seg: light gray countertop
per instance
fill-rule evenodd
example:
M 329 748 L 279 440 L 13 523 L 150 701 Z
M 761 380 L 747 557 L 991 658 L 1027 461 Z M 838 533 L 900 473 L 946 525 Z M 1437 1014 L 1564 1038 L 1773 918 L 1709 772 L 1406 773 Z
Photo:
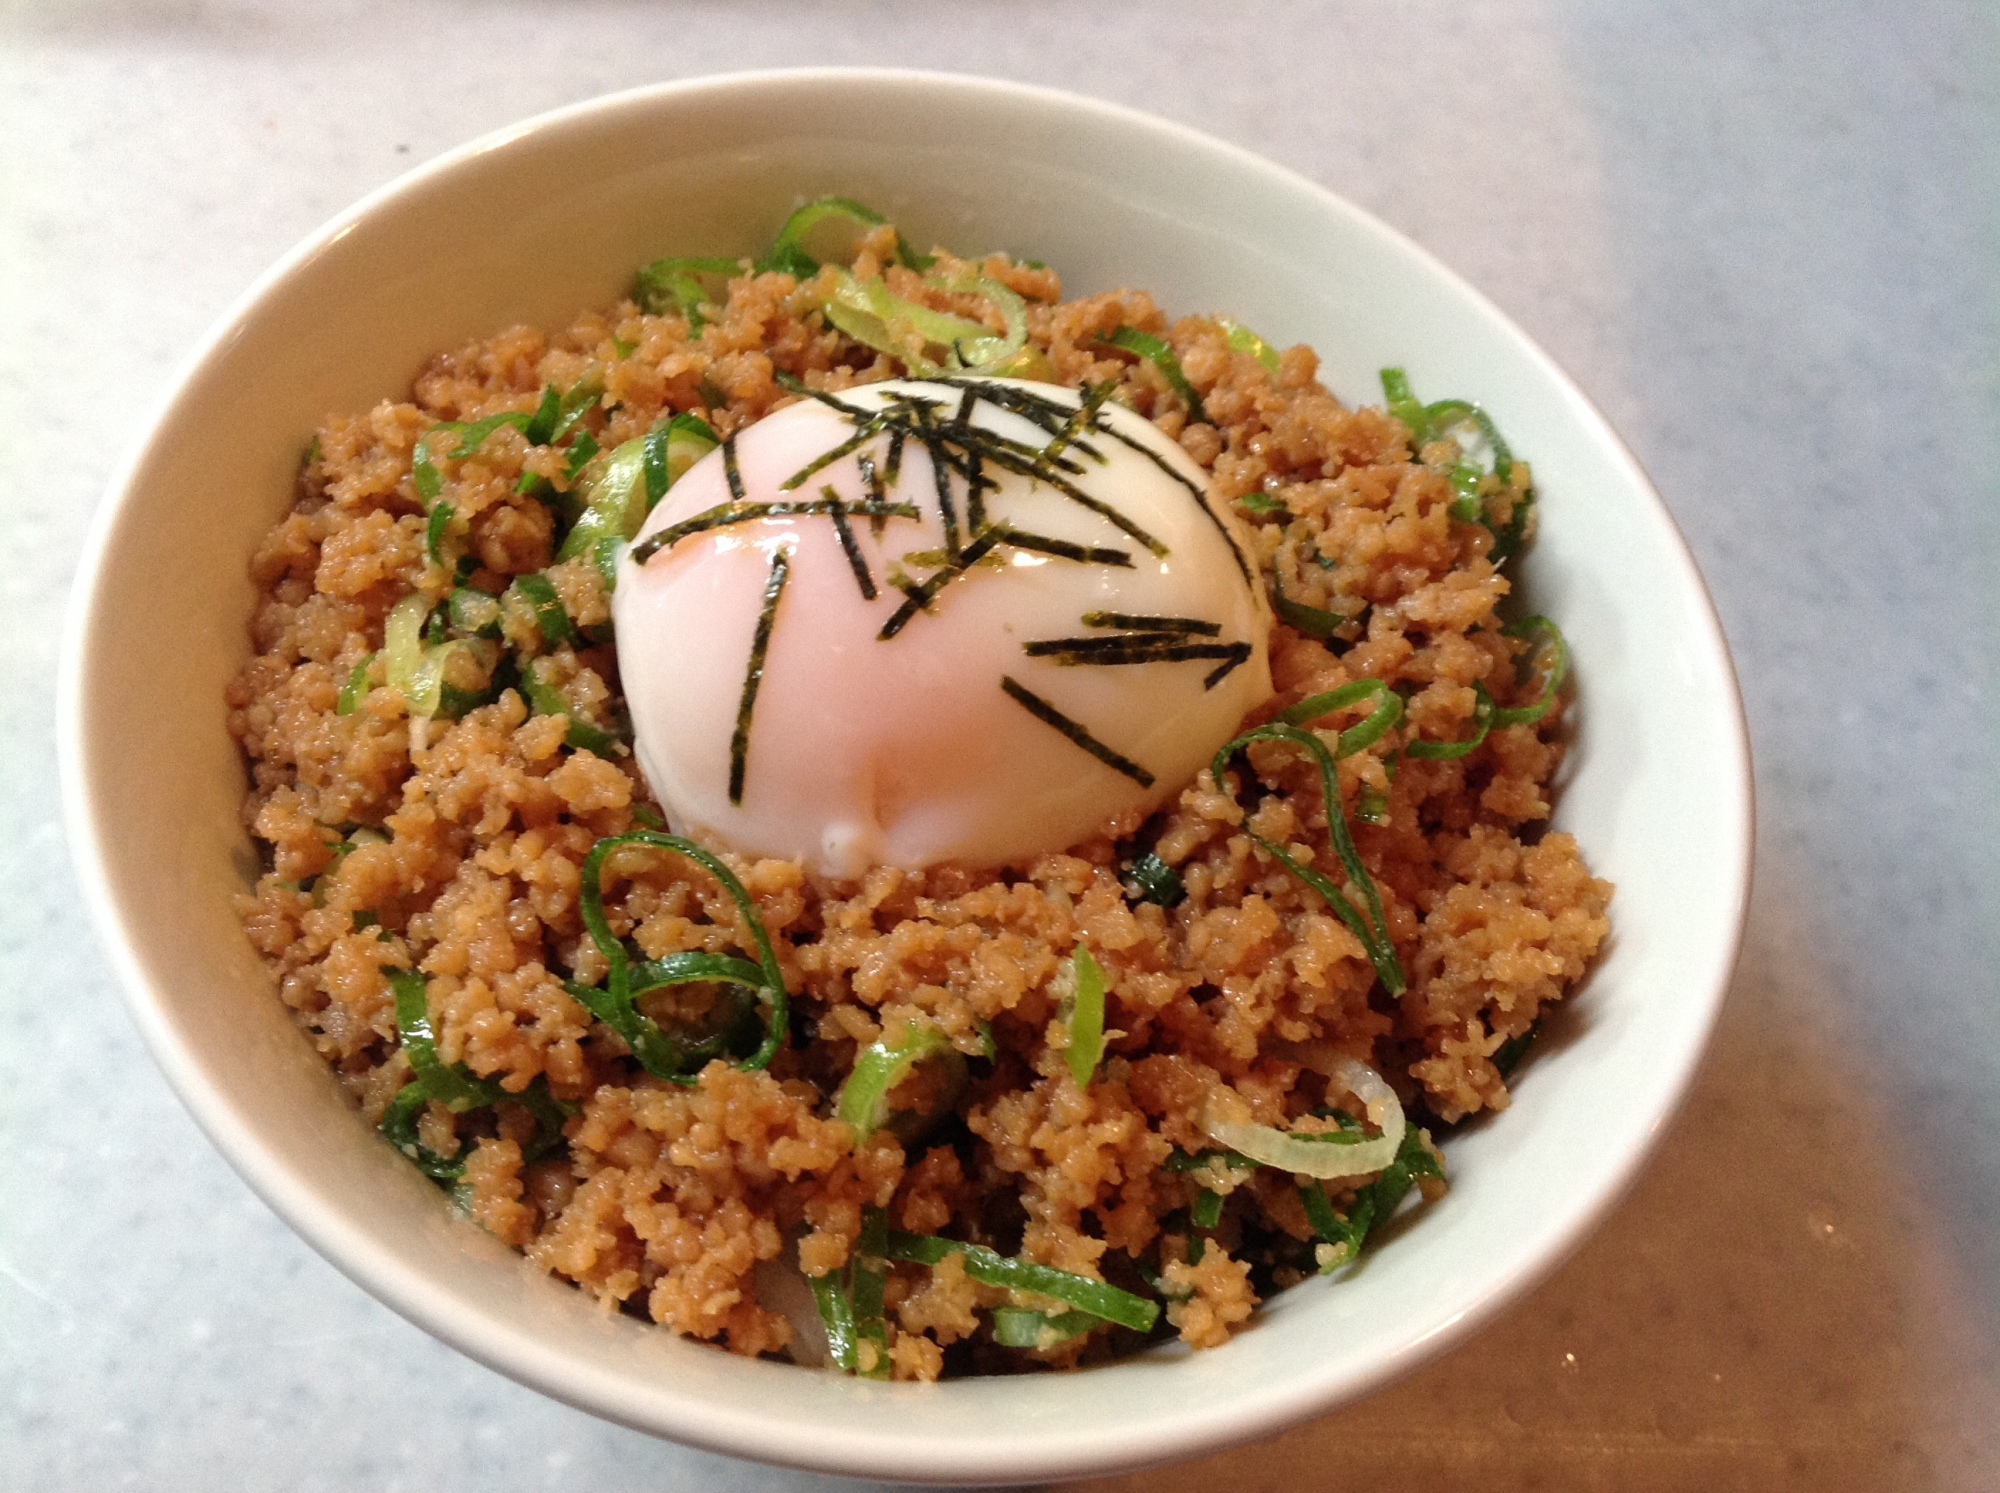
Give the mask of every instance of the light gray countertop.
M 1979 4 L 1351 3 L 682 4 L 408 0 L 0 0 L 0 756 L 0 1486 L 24 1489 L 802 1489 L 825 1481 L 689 1451 L 602 1423 L 519 1388 L 437 1344 L 350 1285 L 279 1224 L 210 1149 L 156 1073 L 127 1020 L 66 865 L 51 728 L 59 619 L 87 521 L 115 462 L 204 328 L 273 258 L 349 201 L 450 145 L 548 107 L 645 81 L 777 64 L 902 63 L 1015 77 L 1108 97 L 1196 125 L 1295 168 L 1382 216 L 1478 284 L 1576 375 L 1651 470 L 1709 577 L 1742 674 L 1758 762 L 1760 863 L 1745 956 L 1706 1070 L 1640 1184 L 1578 1256 L 1481 1336 L 1392 1389 L 1262 1446 L 1117 1482 L 1128 1488 L 1517 1489 L 1988 1489 L 2000 1485 L 2000 827 L 1993 692 L 2000 539 L 2000 20 Z

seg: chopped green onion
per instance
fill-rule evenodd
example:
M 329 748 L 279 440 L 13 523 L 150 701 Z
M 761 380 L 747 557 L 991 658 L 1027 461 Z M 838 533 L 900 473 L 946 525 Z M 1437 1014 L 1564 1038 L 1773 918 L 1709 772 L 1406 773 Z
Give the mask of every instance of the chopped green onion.
M 1171 388 L 1188 407 L 1190 420 L 1207 424 L 1208 418 L 1201 397 L 1186 378 L 1177 357 L 1169 345 L 1159 338 L 1132 326 L 1121 326 L 1110 333 L 1100 335 L 1099 341 L 1133 353 L 1153 364 Z
M 1503 1078 L 1507 1078 L 1526 1056 L 1536 1041 L 1539 1022 L 1525 1031 L 1505 1040 L 1492 1055 L 1490 1061 Z
M 509 586 L 531 610 L 545 642 L 551 646 L 574 640 L 575 631 L 564 606 L 552 584 L 542 573 L 534 572 L 516 576 Z
M 602 449 L 595 437 L 588 430 L 578 433 L 566 449 L 564 480 L 566 485 L 573 485 L 585 465 Z
M 1416 400 L 1410 388 L 1406 371 L 1400 368 L 1384 368 L 1379 371 L 1387 409 L 1409 430 L 1413 447 L 1419 451 L 1430 440 L 1430 422 L 1424 407 Z
M 1538 656 L 1545 652 L 1550 656 L 1545 672 L 1543 688 L 1537 698 L 1526 706 L 1493 709 L 1491 722 L 1496 728 L 1537 722 L 1546 715 L 1568 671 L 1568 649 L 1560 630 L 1547 618 L 1538 615 L 1523 618 L 1502 628 L 1503 635 L 1511 637 L 1539 636 L 1540 642 L 1535 652 Z
M 689 467 L 719 444 L 719 439 L 710 425 L 698 416 L 687 412 L 679 412 L 655 422 L 644 438 L 645 509 L 649 512 Z M 630 539 L 637 528 L 623 536 Z
M 1400 1100 L 1379 1074 L 1359 1061 L 1342 1055 L 1333 1073 L 1360 1101 L 1383 1111 L 1381 1136 L 1362 1140 L 1357 1129 L 1345 1127 L 1332 1132 L 1306 1133 L 1224 1119 L 1210 1106 L 1200 1117 L 1201 1130 L 1212 1139 L 1264 1165 L 1321 1179 L 1364 1175 L 1382 1170 L 1396 1160 L 1408 1127 Z
M 857 1362 L 852 1303 L 848 1289 L 839 1272 L 830 1271 L 823 1275 L 808 1278 L 815 1304 L 826 1334 L 829 1359 L 833 1366 L 844 1372 L 855 1372 Z
M 709 290 L 710 283 L 743 273 L 742 261 L 714 257 L 683 257 L 657 259 L 640 269 L 635 297 L 642 310 L 655 316 L 677 311 L 687 319 L 691 336 L 699 333 L 704 323 L 703 308 L 721 303 Z
M 1103 969 L 1085 947 L 1078 944 L 1072 956 L 1073 993 L 1062 1004 L 1061 1014 L 1068 1026 L 1068 1044 L 1064 1053 L 1066 1064 L 1078 1088 L 1087 1088 L 1103 1054 L 1106 984 Z
M 445 564 L 441 546 L 456 512 L 454 506 L 444 502 L 437 502 L 431 505 L 426 524 L 425 548 L 428 559 L 440 565 Z
M 1475 683 L 1473 687 L 1475 698 L 1473 717 L 1474 731 L 1470 737 L 1452 741 L 1413 740 L 1403 747 L 1405 755 L 1424 760 L 1443 760 L 1464 757 L 1481 745 L 1489 733 L 1495 713 L 1494 703 L 1482 684 Z
M 607 534 L 598 538 L 591 548 L 591 558 L 607 593 L 615 591 L 619 566 L 627 547 L 627 542 L 616 535 Z
M 861 1209 L 861 1230 L 849 1262 L 849 1282 L 856 1355 L 856 1370 L 862 1377 L 888 1379 L 891 1372 L 884 1307 L 886 1272 L 887 1217 L 880 1206 L 866 1205 Z
M 1301 1199 L 1314 1232 L 1334 1248 L 1319 1270 L 1324 1275 L 1355 1259 L 1370 1232 L 1390 1219 L 1418 1177 L 1443 1178 L 1443 1172 L 1420 1130 L 1411 1126 L 1405 1131 L 1394 1159 L 1375 1180 L 1356 1191 L 1344 1217 L 1335 1212 L 1320 1181 L 1301 1183 Z
M 1424 446 L 1447 434 L 1454 427 L 1472 426 L 1491 452 L 1492 474 L 1505 483 L 1511 480 L 1514 463 L 1511 450 L 1488 413 L 1480 405 L 1461 399 L 1446 399 L 1426 406 L 1417 403 L 1403 369 L 1389 368 L 1380 371 L 1387 407 L 1410 431 L 1413 448 L 1420 454 Z M 1484 471 L 1471 460 L 1455 462 L 1448 476 L 1457 495 L 1451 507 L 1453 518 L 1486 523 L 1479 487 Z M 1508 524 L 1498 529 L 1487 523 L 1495 538 L 1489 558 L 1497 568 L 1518 552 L 1525 538 L 1534 503 L 1532 487 L 1520 495 Z
M 1071 1311 L 1051 1316 L 1031 1309 L 1015 1307 L 996 1307 L 992 1313 L 992 1339 L 997 1345 L 1015 1348 L 1047 1350 L 1101 1325 L 1103 1320 L 1087 1312 Z
M 1401 719 L 1404 709 L 1402 699 L 1380 679 L 1364 678 L 1300 701 L 1280 713 L 1277 719 L 1286 724 L 1300 726 L 1373 697 L 1376 703 L 1368 716 L 1358 724 L 1339 733 L 1334 752 L 1336 759 L 1348 757 L 1377 741 Z
M 1178 1147 L 1174 1147 L 1162 1168 L 1171 1173 L 1183 1173 L 1201 1170 L 1214 1165 L 1220 1165 L 1233 1170 L 1254 1169 L 1259 1163 L 1233 1150 L 1209 1148 L 1196 1153 L 1189 1153 Z
M 1314 733 L 1280 721 L 1260 726 L 1223 745 L 1211 763 L 1212 775 L 1220 788 L 1229 759 L 1257 740 L 1279 740 L 1303 747 L 1317 760 L 1321 775 L 1325 813 L 1331 842 L 1351 881 L 1360 891 L 1366 906 L 1365 916 L 1322 873 L 1300 864 L 1278 845 L 1246 829 L 1248 836 L 1290 872 L 1313 889 L 1360 940 L 1389 994 L 1400 994 L 1407 984 L 1388 931 L 1376 886 L 1360 860 L 1347 825 L 1333 758 Z
M 556 556 L 558 563 L 591 553 L 599 540 L 608 536 L 630 540 L 644 521 L 646 510 L 644 495 L 645 437 L 624 442 L 583 471 L 570 493 L 573 504 L 580 509 Z
M 1352 619 L 1342 614 L 1296 602 L 1286 597 L 1278 573 L 1274 570 L 1271 575 L 1273 592 L 1272 603 L 1275 615 L 1299 631 L 1313 637 L 1328 638 Z
M 1214 1229 L 1220 1221 L 1224 1202 L 1223 1195 L 1203 1186 L 1190 1208 L 1190 1220 L 1194 1227 L 1206 1230 Z
M 490 639 L 501 637 L 501 607 L 498 598 L 487 592 L 460 586 L 452 591 L 448 600 L 449 623 L 463 632 Z
M 788 998 L 783 975 L 767 933 L 746 890 L 728 867 L 710 852 L 689 840 L 651 830 L 638 830 L 598 840 L 582 863 L 579 909 L 586 930 L 609 967 L 604 988 L 622 1008 L 634 993 L 632 963 L 622 943 L 613 935 L 602 906 L 602 870 L 607 856 L 620 845 L 639 844 L 667 850 L 694 861 L 708 871 L 734 903 L 751 934 L 762 979 L 756 993 L 765 1010 L 766 1034 L 757 1049 L 735 1066 L 751 1070 L 764 1068 L 785 1040 L 788 1018 Z M 692 1083 L 695 1076 L 678 1072 L 664 1076 L 683 1083 Z
M 336 714 L 344 716 L 354 714 L 358 709 L 369 688 L 369 671 L 377 654 L 371 652 L 358 662 L 341 688 L 337 699 Z
M 699 952 L 673 954 L 635 966 L 623 990 L 566 983 L 565 988 L 582 1005 L 623 1039 L 641 1065 L 654 1076 L 676 1081 L 725 1049 L 727 1031 L 690 1045 L 669 1034 L 636 1008 L 636 998 L 654 989 L 695 982 L 722 982 L 744 987 L 754 993 L 763 987 L 764 976 L 758 965 L 730 956 Z
M 860 1051 L 835 1103 L 835 1116 L 853 1128 L 857 1139 L 865 1139 L 889 1121 L 888 1095 L 920 1061 L 930 1057 L 957 1053 L 947 1036 L 931 1024 L 912 1021 L 906 1025 L 898 1041 L 879 1040 Z
M 420 592 L 412 592 L 399 600 L 392 608 L 385 621 L 383 653 L 386 683 L 410 700 L 412 681 L 424 659 L 423 629 L 432 607 L 430 599 Z
M 1280 499 L 1262 492 L 1252 492 L 1236 500 L 1239 506 L 1247 511 L 1258 514 L 1289 512 L 1288 506 Z
M 1252 354 L 1274 379 L 1278 376 L 1280 365 L 1279 354 L 1273 346 L 1251 329 L 1227 318 L 1218 318 L 1218 324 L 1224 328 L 1227 344 L 1232 351 Z
M 1387 818 L 1388 800 L 1385 793 L 1369 785 L 1363 785 L 1357 797 L 1356 818 L 1372 825 L 1383 825 Z
M 755 267 L 760 272 L 784 272 L 802 279 L 815 274 L 821 261 L 803 249 L 803 237 L 821 222 L 845 220 L 864 230 L 880 226 L 887 221 L 881 214 L 849 198 L 829 196 L 806 204 L 793 212 L 782 226 L 771 247 Z
M 567 717 L 568 723 L 564 743 L 574 750 L 587 750 L 603 758 L 616 752 L 619 743 L 617 737 L 584 719 L 578 710 L 548 679 L 541 669 L 543 659 L 526 660 L 521 672 L 522 689 L 531 707 L 536 714 Z
M 614 355 L 621 360 L 628 358 L 637 350 L 637 344 L 618 337 L 614 335 L 611 340 Z
M 645 827 L 658 830 L 666 830 L 666 820 L 646 804 L 634 803 L 630 811 L 633 818 Z
M 938 311 L 891 293 L 880 279 L 861 280 L 842 271 L 821 309 L 829 324 L 857 342 L 902 361 L 911 373 L 921 376 L 962 369 L 984 367 L 982 359 L 992 355 L 997 362 L 1007 339 L 998 338 L 982 323 Z M 933 345 L 946 350 L 942 359 L 932 359 L 924 349 Z M 965 357 L 960 349 L 973 349 L 977 356 Z M 1017 344 L 1005 348 L 1007 357 L 1019 348 Z
M 428 446 L 429 436 L 441 430 L 455 429 L 456 427 L 440 425 L 416 440 L 412 460 L 412 480 L 419 498 L 427 508 L 436 501 L 442 490 L 442 478 L 430 455 Z
M 890 1231 L 885 1252 L 888 1258 L 935 1266 L 951 1253 L 961 1253 L 966 1275 L 985 1284 L 1046 1296 L 1071 1308 L 1140 1332 L 1149 1331 L 1159 1316 L 1158 1304 L 1098 1280 L 1021 1259 L 1002 1256 L 991 1249 L 935 1236 Z
M 1177 871 L 1153 852 L 1149 851 L 1132 862 L 1127 868 L 1126 880 L 1136 888 L 1139 899 L 1164 907 L 1173 907 L 1185 898 L 1185 886 Z
M 533 1115 L 538 1125 L 538 1142 L 526 1150 L 543 1155 L 561 1143 L 562 1126 L 572 1110 L 549 1095 L 543 1082 L 513 1094 L 493 1080 L 476 1078 L 460 1065 L 443 1063 L 437 1056 L 428 1010 L 426 982 L 420 973 L 386 965 L 380 967 L 393 992 L 398 1032 L 414 1077 L 393 1098 L 379 1126 L 395 1145 L 434 1180 L 454 1180 L 463 1174 L 464 1161 L 445 1158 L 423 1146 L 417 1137 L 416 1119 L 424 1105 L 435 1100 L 455 1114 L 503 1102 L 519 1103 Z

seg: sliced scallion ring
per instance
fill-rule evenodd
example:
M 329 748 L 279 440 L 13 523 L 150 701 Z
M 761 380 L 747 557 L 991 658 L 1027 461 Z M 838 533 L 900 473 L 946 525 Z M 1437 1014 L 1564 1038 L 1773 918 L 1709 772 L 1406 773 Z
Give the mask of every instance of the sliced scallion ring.
M 1523 618 L 1502 628 L 1503 634 L 1510 637 L 1536 636 L 1539 640 L 1536 655 L 1548 654 L 1543 687 L 1537 698 L 1525 706 L 1493 709 L 1492 726 L 1505 727 L 1537 722 L 1547 714 L 1568 671 L 1568 652 L 1566 642 L 1557 626 L 1547 618 L 1537 615 Z
M 633 963 L 622 942 L 613 935 L 603 909 L 602 874 L 606 858 L 621 845 L 643 845 L 665 850 L 694 861 L 710 873 L 737 907 L 754 944 L 761 981 L 755 993 L 764 1010 L 765 1036 L 755 1051 L 735 1064 L 749 1071 L 766 1067 L 786 1037 L 789 1005 L 783 974 L 766 930 L 747 891 L 733 873 L 715 855 L 690 840 L 652 830 L 636 830 L 598 840 L 582 863 L 579 909 L 586 931 L 609 966 L 604 988 L 621 1008 L 633 997 Z M 681 1083 L 695 1083 L 696 1074 L 679 1072 L 663 1075 Z
M 1266 1166 L 1320 1179 L 1358 1176 L 1381 1171 L 1393 1163 L 1403 1142 L 1406 1125 L 1404 1111 L 1392 1088 L 1368 1066 L 1343 1055 L 1333 1064 L 1333 1073 L 1365 1106 L 1381 1111 L 1381 1136 L 1356 1143 L 1340 1130 L 1321 1136 L 1279 1130 L 1270 1126 L 1230 1121 L 1216 1114 L 1212 1103 L 1198 1122 L 1208 1138 Z
M 1339 733 L 1333 753 L 1337 760 L 1352 755 L 1377 741 L 1400 721 L 1404 710 L 1401 698 L 1380 679 L 1364 678 L 1302 700 L 1280 713 L 1277 719 L 1286 724 L 1301 726 L 1329 714 L 1373 698 L 1376 702 L 1369 715 L 1358 724 Z
M 1483 744 L 1494 722 L 1496 706 L 1482 684 L 1476 683 L 1472 686 L 1474 692 L 1473 731 L 1469 737 L 1448 741 L 1418 740 L 1407 742 L 1403 748 L 1405 755 L 1424 760 L 1446 760 L 1464 757 Z
M 1170 387 L 1188 407 L 1190 421 L 1207 424 L 1208 418 L 1201 397 L 1186 378 L 1176 354 L 1164 340 L 1131 326 L 1120 326 L 1110 333 L 1099 335 L 1099 341 L 1133 353 L 1154 365 Z
M 917 1063 L 927 1058 L 949 1055 L 962 1061 L 962 1056 L 940 1030 L 926 1022 L 910 1022 L 896 1042 L 880 1040 L 861 1050 L 836 1102 L 836 1116 L 854 1129 L 857 1139 L 864 1139 L 889 1122 L 888 1096 Z
M 1227 343 L 1232 351 L 1252 354 L 1274 379 L 1278 375 L 1280 367 L 1279 354 L 1273 346 L 1251 329 L 1228 318 L 1218 318 L 1217 322 L 1224 330 Z
M 542 671 L 543 659 L 529 659 L 521 667 L 521 686 L 528 703 L 536 714 L 565 716 L 568 722 L 564 743 L 574 750 L 587 750 L 601 757 L 609 756 L 618 750 L 620 743 L 617 737 L 584 719 L 573 704 L 551 683 Z
M 678 412 L 655 422 L 644 438 L 644 474 L 645 508 L 648 513 L 688 468 L 721 443 L 710 425 L 700 417 L 688 412 Z M 629 540 L 636 528 L 624 536 Z
M 509 587 L 530 608 L 545 642 L 552 646 L 573 640 L 575 631 L 563 603 L 551 582 L 539 571 L 517 575 Z
M 639 270 L 635 299 L 643 311 L 656 316 L 678 311 L 688 320 L 690 335 L 699 333 L 705 321 L 703 308 L 721 303 L 709 290 L 713 283 L 743 273 L 743 261 L 714 257 L 680 257 L 656 259 Z
M 583 469 L 569 496 L 579 511 L 555 558 L 560 563 L 591 553 L 596 542 L 603 537 L 632 538 L 645 518 L 645 437 L 636 438 L 620 445 Z

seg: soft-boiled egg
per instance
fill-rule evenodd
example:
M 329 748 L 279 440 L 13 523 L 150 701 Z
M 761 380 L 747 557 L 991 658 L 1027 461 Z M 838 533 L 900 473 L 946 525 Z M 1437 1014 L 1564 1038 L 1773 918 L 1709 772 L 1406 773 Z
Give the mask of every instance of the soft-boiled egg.
M 1063 387 L 1016 379 L 881 382 L 794 403 L 744 430 L 688 470 L 648 518 L 620 568 L 614 601 L 620 667 L 640 765 L 675 827 L 750 854 L 796 858 L 826 875 L 853 879 L 873 865 L 1018 864 L 1078 842 L 1120 813 L 1150 809 L 1185 786 L 1271 688 L 1266 646 L 1269 620 L 1251 556 L 1193 461 L 1143 417 Z

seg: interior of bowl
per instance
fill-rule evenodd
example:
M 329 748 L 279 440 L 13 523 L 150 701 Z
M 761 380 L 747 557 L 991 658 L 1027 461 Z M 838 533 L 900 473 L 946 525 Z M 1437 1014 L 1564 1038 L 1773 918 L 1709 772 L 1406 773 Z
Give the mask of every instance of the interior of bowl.
M 337 1265 L 395 1308 L 499 1371 L 627 1424 L 725 1452 L 851 1474 L 942 1481 L 1028 1480 L 1140 1465 L 1271 1431 L 1407 1369 L 1469 1329 L 1556 1261 L 1615 1195 L 1686 1084 L 1733 962 L 1748 874 L 1748 768 L 1730 666 L 1702 586 L 1663 507 L 1600 418 L 1536 349 L 1483 300 L 1375 222 L 1309 184 L 1214 141 L 1124 111 L 1007 84 L 909 74 L 822 72 L 711 80 L 632 93 L 552 115 L 426 166 L 328 227 L 256 286 L 201 353 L 112 494 L 79 590 L 66 664 L 65 759 L 77 858 L 146 1039 L 201 1124 L 261 1195 Z M 1277 343 L 1310 342 L 1335 393 L 1372 401 L 1381 365 L 1406 365 L 1420 390 L 1481 400 L 1536 469 L 1543 529 L 1524 571 L 1533 607 L 1560 619 L 1575 652 L 1578 742 L 1556 818 L 1617 888 L 1612 944 L 1505 1115 L 1451 1139 L 1452 1191 L 1345 1280 L 1285 1292 L 1228 1347 L 1195 1356 L 1167 1349 L 1090 1373 L 904 1387 L 736 1358 L 614 1316 L 448 1213 L 445 1199 L 360 1121 L 274 997 L 231 909 L 256 867 L 238 817 L 244 771 L 225 723 L 223 688 L 247 654 L 248 553 L 288 504 L 300 451 L 324 416 L 403 396 L 426 355 L 519 320 L 551 324 L 628 292 L 635 266 L 661 254 L 754 252 L 798 201 L 832 192 L 872 202 L 921 243 L 1005 248 L 1060 268 L 1069 293 L 1131 285 L 1148 288 L 1170 313 L 1227 310 Z

